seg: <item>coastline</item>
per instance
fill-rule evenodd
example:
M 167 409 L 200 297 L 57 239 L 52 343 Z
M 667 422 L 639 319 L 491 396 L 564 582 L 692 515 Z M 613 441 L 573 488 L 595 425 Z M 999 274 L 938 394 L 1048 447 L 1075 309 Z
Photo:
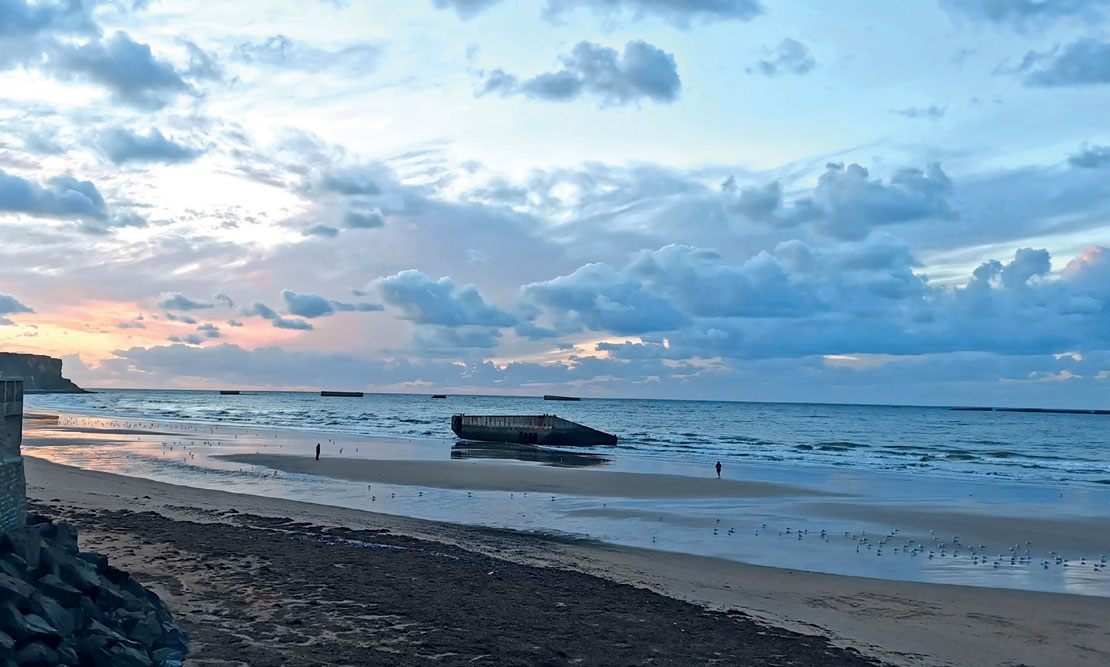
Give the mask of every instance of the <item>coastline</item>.
M 63 466 L 27 455 L 28 498 L 52 512 L 86 514 L 90 512 L 151 512 L 150 521 L 224 525 L 240 514 L 287 519 L 313 526 L 340 526 L 347 529 L 384 531 L 388 534 L 446 545 L 489 557 L 552 571 L 552 577 L 569 570 L 648 590 L 715 610 L 737 610 L 778 627 L 831 638 L 837 646 L 851 646 L 870 656 L 898 665 L 1101 665 L 1110 660 L 1110 608 L 1103 598 L 1010 590 L 893 581 L 770 568 L 724 560 L 483 527 L 464 526 L 281 499 L 193 488 Z M 131 559 L 138 571 L 171 573 L 183 556 L 161 551 L 157 563 L 149 562 L 150 552 L 91 532 L 98 549 L 114 550 L 112 558 Z M 185 622 L 196 622 L 194 610 L 179 608 Z M 444 605 L 452 592 L 444 589 Z

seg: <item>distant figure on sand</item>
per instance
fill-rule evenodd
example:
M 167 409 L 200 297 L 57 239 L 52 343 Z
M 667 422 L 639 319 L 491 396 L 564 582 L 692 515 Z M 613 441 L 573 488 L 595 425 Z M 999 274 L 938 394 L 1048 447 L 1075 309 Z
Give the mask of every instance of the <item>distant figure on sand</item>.
M 722 464 L 719 460 L 715 467 L 717 475 L 719 479 L 721 478 Z
M 320 459 L 321 447 L 320 443 L 317 443 L 315 451 L 315 457 L 317 461 Z

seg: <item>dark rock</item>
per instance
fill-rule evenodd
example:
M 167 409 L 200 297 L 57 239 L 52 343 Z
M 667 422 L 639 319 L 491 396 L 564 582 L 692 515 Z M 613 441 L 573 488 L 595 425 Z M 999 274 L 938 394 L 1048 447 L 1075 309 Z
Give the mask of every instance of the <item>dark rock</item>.
M 76 667 L 80 665 L 80 660 L 72 639 L 61 644 L 55 649 L 58 656 L 59 663 Z
M 78 544 L 77 531 L 75 527 L 67 523 L 58 522 L 50 524 L 44 531 L 44 535 L 52 544 L 54 548 L 68 555 L 74 556 L 78 554 Z
M 54 638 L 56 644 L 59 633 L 57 629 L 43 618 L 37 614 L 31 613 L 23 616 L 24 627 L 28 632 L 27 636 L 34 637 L 41 637 Z
M 103 614 L 93 601 L 91 598 L 86 597 L 81 600 L 79 607 L 83 614 L 84 615 L 86 624 L 94 621 L 102 623 L 104 619 Z M 83 623 L 83 629 L 85 626 Z
M 0 572 L 16 578 L 23 578 L 27 569 L 25 561 L 17 555 L 13 553 L 9 553 L 0 557 Z
M 157 643 L 158 648 L 169 648 L 177 650 L 184 654 L 188 654 L 188 633 L 176 624 L 171 621 L 164 621 L 162 624 L 162 636 Z
M 153 667 L 153 663 L 149 655 L 142 649 L 129 643 L 121 642 L 99 650 L 98 655 L 94 654 L 92 664 L 98 667 L 145 667 Z M 104 661 L 99 663 L 98 659 Z
M 35 591 L 34 587 L 21 579 L 7 574 L 0 574 L 0 602 L 11 601 L 18 606 L 22 605 L 33 595 Z
M 117 586 L 122 586 L 130 578 L 129 574 L 110 565 L 105 564 L 103 567 L 99 567 L 98 570 L 102 576 L 109 580 L 113 584 Z
M 80 591 L 66 583 L 54 574 L 48 574 L 39 579 L 39 587 L 43 592 L 56 600 L 64 606 L 69 607 L 76 606 L 83 596 Z
M 31 610 L 44 619 L 57 630 L 59 635 L 65 637 L 70 636 L 82 626 L 75 617 L 74 613 L 64 608 L 53 599 L 36 592 L 31 601 Z
M 26 517 L 26 524 L 28 527 L 51 523 L 51 520 L 45 516 L 29 512 Z
M 15 605 L 10 602 L 0 603 L 0 627 L 17 641 L 22 641 L 31 635 L 31 631 L 27 626 L 25 619 Z
M 59 577 L 65 582 L 86 593 L 90 592 L 99 588 L 101 583 L 101 578 L 93 565 L 80 560 L 67 560 L 59 564 Z
M 158 667 L 182 667 L 184 658 L 184 654 L 174 649 L 168 648 L 163 648 L 155 651 L 151 654 L 155 665 Z
M 58 657 L 56 652 L 51 648 L 40 642 L 33 642 L 26 645 L 15 653 L 15 660 L 20 665 L 40 665 L 53 666 L 58 663 Z
M 10 635 L 0 630 L 0 651 L 8 652 L 14 649 L 15 643 L 14 639 Z
M 0 542 L 5 544 L 0 550 L 6 553 L 14 553 L 24 561 L 31 570 L 37 569 L 39 565 L 41 548 L 41 526 L 36 526 L 21 530 L 14 530 L 0 535 Z
M 83 552 L 77 554 L 77 558 L 89 563 L 98 568 L 107 567 L 108 565 L 108 558 L 100 554 Z

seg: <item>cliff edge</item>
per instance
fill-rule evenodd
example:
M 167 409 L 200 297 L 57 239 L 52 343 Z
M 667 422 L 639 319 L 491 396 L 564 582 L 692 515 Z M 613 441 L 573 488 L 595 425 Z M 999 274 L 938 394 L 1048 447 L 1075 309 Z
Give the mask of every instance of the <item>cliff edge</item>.
M 0 352 L 0 377 L 23 377 L 25 393 L 85 393 L 85 391 L 69 380 L 62 376 L 62 360 L 44 355 Z

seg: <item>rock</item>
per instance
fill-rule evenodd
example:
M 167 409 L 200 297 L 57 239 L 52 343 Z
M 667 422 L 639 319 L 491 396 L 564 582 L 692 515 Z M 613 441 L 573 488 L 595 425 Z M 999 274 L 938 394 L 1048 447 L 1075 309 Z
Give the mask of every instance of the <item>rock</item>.
M 22 579 L 27 569 L 25 561 L 14 553 L 8 553 L 0 557 L 0 572 L 16 578 Z
M 157 642 L 158 648 L 169 648 L 177 650 L 184 654 L 188 654 L 188 633 L 172 621 L 164 621 L 162 624 L 162 638 Z
M 174 649 L 168 648 L 163 648 L 155 651 L 151 654 L 154 664 L 158 667 L 181 667 L 184 659 L 184 654 Z
M 57 638 L 59 634 L 58 630 L 43 618 L 37 614 L 31 613 L 23 616 L 24 626 L 28 632 L 28 636 L 35 637 L 40 637 Z M 56 641 L 51 643 L 58 643 Z
M 7 652 L 13 650 L 15 645 L 15 641 L 11 636 L 0 630 L 0 651 Z
M 85 618 L 86 623 L 95 621 L 102 623 L 104 619 L 103 614 L 93 601 L 92 599 L 86 597 L 81 600 L 79 607 Z M 85 627 L 84 623 L 82 627 Z
M 89 563 L 98 568 L 108 567 L 108 558 L 100 554 L 83 552 L 77 554 L 77 558 Z
M 20 557 L 26 564 L 28 569 L 33 570 L 37 569 L 39 565 L 41 549 L 41 526 L 35 526 L 22 530 L 14 530 L 0 535 L 0 552 L 12 553 Z
M 51 542 L 54 548 L 67 555 L 74 556 L 78 554 L 78 541 L 76 528 L 70 524 L 61 522 L 49 524 L 44 530 L 43 534 L 46 539 Z
M 0 627 L 8 634 L 12 636 L 15 640 L 20 641 L 30 636 L 31 632 L 27 626 L 24 617 L 11 601 L 0 604 Z
M 39 579 L 39 587 L 43 592 L 56 600 L 64 606 L 69 607 L 76 606 L 83 596 L 81 592 L 63 581 L 54 574 L 47 574 Z
M 26 645 L 15 653 L 16 662 L 20 665 L 43 665 L 52 666 L 58 664 L 58 657 L 56 652 L 51 648 L 40 642 L 33 642 Z
M 122 586 L 130 578 L 129 574 L 110 565 L 105 564 L 104 566 L 98 568 L 99 573 L 113 584 L 117 586 Z
M 148 654 L 140 648 L 122 642 L 100 650 L 92 663 L 97 667 L 102 666 L 107 667 L 153 667 L 153 662 Z M 107 660 L 98 663 L 95 659 L 101 656 Z
M 63 561 L 59 566 L 59 575 L 62 580 L 83 592 L 87 593 L 100 588 L 101 579 L 94 566 L 81 560 Z
M 81 664 L 72 639 L 70 639 L 62 643 L 55 649 L 60 663 L 66 665 L 77 667 Z
M 64 608 L 53 599 L 36 592 L 31 601 L 31 610 L 44 619 L 57 630 L 60 636 L 66 637 L 72 635 L 75 631 L 80 629 L 81 625 L 77 620 L 72 612 Z
M 35 593 L 35 588 L 20 578 L 17 578 L 5 573 L 0 575 L 0 602 L 11 601 L 18 606 L 22 605 Z

